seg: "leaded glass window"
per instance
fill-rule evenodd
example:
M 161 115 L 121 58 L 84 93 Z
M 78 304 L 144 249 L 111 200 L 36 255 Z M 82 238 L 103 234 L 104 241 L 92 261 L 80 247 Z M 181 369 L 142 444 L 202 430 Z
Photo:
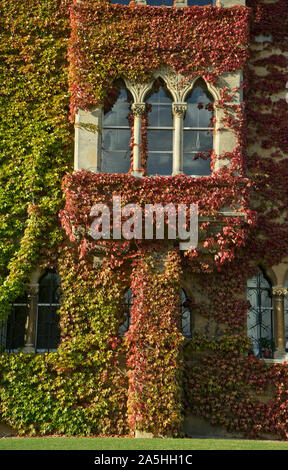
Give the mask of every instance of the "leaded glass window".
M 102 147 L 101 172 L 116 173 L 127 173 L 130 169 L 131 163 L 130 159 L 131 155 L 130 143 L 131 135 L 131 129 L 129 123 L 129 116 L 131 112 L 131 105 L 133 101 L 131 93 L 127 90 L 122 82 L 117 85 L 119 85 L 118 95 L 116 101 L 110 109 L 104 112 L 102 131 Z

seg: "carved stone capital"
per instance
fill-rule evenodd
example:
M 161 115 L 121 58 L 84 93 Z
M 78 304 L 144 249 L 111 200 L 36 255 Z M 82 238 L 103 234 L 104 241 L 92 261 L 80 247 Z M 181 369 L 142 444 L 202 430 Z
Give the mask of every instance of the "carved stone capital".
M 185 103 L 173 103 L 172 105 L 172 109 L 173 115 L 184 118 L 185 113 L 187 109 L 187 104 Z
M 274 286 L 276 287 L 272 287 L 272 295 L 276 297 L 285 297 L 287 295 L 288 289 L 286 287 L 280 286 Z
M 145 110 L 145 103 L 133 103 L 132 106 L 132 111 L 134 116 L 140 116 L 140 117 L 144 114 Z

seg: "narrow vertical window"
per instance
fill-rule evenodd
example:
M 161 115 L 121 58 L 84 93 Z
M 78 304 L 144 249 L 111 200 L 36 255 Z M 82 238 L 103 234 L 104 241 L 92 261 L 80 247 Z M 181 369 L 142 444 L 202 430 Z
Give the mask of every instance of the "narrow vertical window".
M 205 82 L 200 78 L 196 83 L 193 89 L 186 98 L 187 104 L 187 109 L 184 120 L 183 127 L 183 173 L 189 175 L 211 175 L 210 160 L 210 156 L 209 152 L 213 150 L 213 134 L 212 130 L 213 106 L 213 97 L 208 91 Z
M 273 312 L 271 292 L 271 284 L 260 270 L 256 275 L 249 279 L 247 283 L 247 300 L 249 301 L 250 305 L 247 316 L 247 326 L 248 336 L 252 341 L 253 347 L 253 351 L 256 356 L 262 357 L 265 355 L 265 351 L 270 350 L 272 355 L 273 349 Z
M 187 338 L 191 338 L 192 334 L 191 322 L 190 301 L 186 294 L 185 290 L 181 288 L 181 304 L 180 308 L 181 314 L 181 320 L 182 334 Z
M 8 352 L 17 351 L 25 346 L 25 336 L 27 319 L 29 314 L 28 302 L 27 295 L 25 294 L 22 296 L 17 298 L 12 305 L 11 312 L 6 322 L 2 322 L 0 328 L 0 341 L 1 349 Z
M 145 101 L 151 105 L 151 110 L 148 114 L 148 126 L 147 130 L 148 148 L 147 171 L 148 175 L 170 175 L 172 171 L 173 145 L 173 127 L 172 104 L 172 98 L 163 81 L 159 79 L 154 83 L 153 88 Z
M 130 142 L 131 136 L 131 129 L 129 123 L 129 116 L 131 112 L 131 105 L 133 101 L 131 93 L 127 90 L 122 82 L 115 87 L 116 98 L 110 108 L 104 111 L 102 131 L 102 147 L 101 170 L 103 172 L 114 173 L 126 173 L 130 170 L 131 162 L 130 156 L 131 156 Z
M 172 7 L 174 2 L 174 0 L 146 0 L 146 4 L 152 6 L 163 6 Z
M 131 322 L 131 308 L 133 303 L 132 290 L 129 288 L 126 292 L 124 296 L 124 322 L 120 325 L 119 330 L 119 334 L 120 336 L 124 336 L 127 332 L 129 329 Z

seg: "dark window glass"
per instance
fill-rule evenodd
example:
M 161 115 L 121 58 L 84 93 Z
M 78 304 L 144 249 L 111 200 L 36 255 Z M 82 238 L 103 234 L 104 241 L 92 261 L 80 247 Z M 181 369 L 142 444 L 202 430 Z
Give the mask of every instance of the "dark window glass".
M 119 90 L 119 95 L 115 103 L 109 111 L 105 112 L 103 120 L 102 141 L 102 148 L 101 171 L 111 173 L 126 173 L 129 171 L 131 164 L 130 160 L 131 156 L 130 142 L 131 134 L 128 117 L 131 111 L 131 106 L 133 99 L 129 91 L 122 86 Z
M 213 134 L 212 129 L 213 107 L 213 97 L 208 91 L 204 80 L 198 80 L 193 89 L 188 95 L 186 99 L 187 103 L 187 109 L 184 120 L 183 145 L 183 170 L 184 174 L 193 175 L 208 175 L 211 173 L 210 164 L 210 158 L 209 154 L 213 147 Z M 201 158 L 198 154 L 204 152 L 206 159 Z
M 210 175 L 211 171 L 210 164 L 210 152 L 213 148 L 213 134 L 212 129 L 213 107 L 213 97 L 208 91 L 204 80 L 198 80 L 193 89 L 188 95 L 186 99 L 187 103 L 187 109 L 184 120 L 183 145 L 183 172 L 187 175 Z M 204 159 L 198 155 L 204 151 Z
M 122 336 L 128 331 L 131 323 L 131 307 L 133 303 L 132 290 L 128 289 L 125 294 L 124 299 L 124 321 L 119 328 L 119 335 Z
M 286 352 L 288 352 L 288 293 L 284 298 L 284 308 L 285 322 L 286 340 Z M 287 278 L 285 285 L 285 286 L 288 290 L 288 280 Z
M 59 317 L 57 312 L 60 305 L 60 278 L 58 274 L 52 271 L 48 271 L 39 281 L 38 311 L 37 318 L 36 349 L 39 351 L 43 350 L 48 351 L 52 349 L 57 349 L 60 340 Z
M 162 80 L 158 79 L 155 83 L 153 88 L 147 97 L 146 101 L 150 107 L 150 111 L 148 115 L 148 127 L 147 132 L 148 148 L 147 171 L 148 175 L 169 175 L 172 171 L 173 147 L 173 127 L 172 104 L 172 98 L 165 85 Z
M 146 0 L 146 4 L 152 6 L 165 6 L 172 7 L 174 2 L 172 1 L 174 0 Z
M 252 340 L 253 348 L 253 353 L 259 357 L 263 357 L 265 349 L 270 349 L 272 353 L 274 348 L 273 339 L 273 313 L 271 291 L 271 284 L 265 277 L 263 273 L 259 270 L 257 274 L 248 280 L 247 285 L 247 299 L 250 303 L 250 307 L 247 314 L 247 327 L 248 337 Z
M 191 319 L 190 305 L 191 303 L 189 299 L 186 294 L 185 290 L 181 288 L 181 303 L 180 307 L 181 315 L 181 323 L 182 333 L 184 337 L 190 338 L 192 334 Z
M 129 4 L 131 0 L 117 0 L 119 1 L 114 0 L 110 0 L 111 4 L 116 4 L 125 5 L 129 5 Z

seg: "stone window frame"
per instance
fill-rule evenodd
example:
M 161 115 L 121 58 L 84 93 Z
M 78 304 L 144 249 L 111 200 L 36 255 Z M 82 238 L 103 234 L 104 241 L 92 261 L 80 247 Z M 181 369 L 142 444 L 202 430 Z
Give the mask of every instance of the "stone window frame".
M 131 82 L 126 77 L 121 77 L 133 97 L 132 112 L 134 116 L 134 132 L 133 161 L 132 176 L 142 177 L 140 149 L 141 145 L 141 124 L 142 116 L 145 110 L 145 98 L 153 86 L 156 79 L 161 78 L 164 82 L 173 99 L 172 108 L 174 119 L 173 144 L 173 166 L 172 175 L 182 174 L 183 142 L 183 121 L 187 105 L 185 100 L 188 95 L 201 75 L 197 76 L 192 79 L 186 79 L 183 75 L 177 74 L 171 67 L 163 67 L 153 74 L 153 79 L 147 83 Z M 102 137 L 101 132 L 103 120 L 103 108 L 100 106 L 91 111 L 78 110 L 75 119 L 75 137 L 74 170 L 86 170 L 101 173 Z M 230 90 L 240 88 L 234 92 L 232 104 L 240 104 L 243 100 L 241 87 L 242 81 L 242 71 L 224 74 L 219 77 L 216 87 L 205 81 L 208 90 L 214 100 L 214 111 L 215 123 L 213 143 L 213 149 L 216 156 L 213 171 L 217 171 L 224 166 L 229 166 L 229 160 L 217 157 L 226 152 L 232 152 L 237 144 L 236 137 L 232 129 L 226 128 L 219 130 L 222 125 L 223 111 L 216 103 L 220 98 L 220 89 L 226 87 Z M 202 175 L 187 175 L 193 177 L 198 177 Z

